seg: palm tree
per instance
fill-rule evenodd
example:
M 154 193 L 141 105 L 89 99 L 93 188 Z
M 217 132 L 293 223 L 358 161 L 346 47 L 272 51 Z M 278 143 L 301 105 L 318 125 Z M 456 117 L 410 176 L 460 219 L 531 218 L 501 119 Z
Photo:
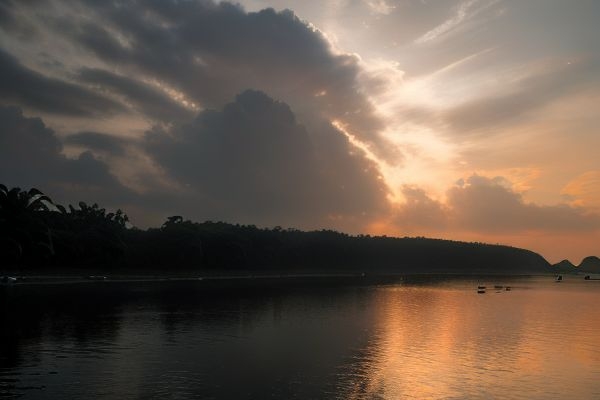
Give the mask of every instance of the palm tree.
M 51 233 L 41 214 L 50 210 L 48 205 L 53 203 L 50 198 L 37 189 L 33 188 L 28 191 L 15 187 L 9 190 L 5 185 L 0 184 L 0 249 L 4 258 L 9 262 L 18 263 L 24 256 L 43 257 L 54 254 L 54 250 Z
M 66 226 L 58 233 L 61 237 L 61 247 L 63 243 L 71 260 L 76 258 L 80 264 L 102 264 L 111 265 L 125 254 L 127 247 L 123 239 L 127 231 L 128 217 L 122 210 L 107 213 L 105 209 L 96 204 L 90 205 L 84 202 L 78 202 L 79 209 L 69 204 L 69 211 L 61 207 L 57 207 L 65 218 Z

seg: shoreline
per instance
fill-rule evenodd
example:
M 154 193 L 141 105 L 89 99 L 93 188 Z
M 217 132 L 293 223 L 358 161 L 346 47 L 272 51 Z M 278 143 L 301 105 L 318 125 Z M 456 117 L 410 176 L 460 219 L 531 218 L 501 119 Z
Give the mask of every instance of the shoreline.
M 375 284 L 406 282 L 413 283 L 442 280 L 487 278 L 500 279 L 513 279 L 539 277 L 551 277 L 557 275 L 553 272 L 543 273 L 524 273 L 515 274 L 499 273 L 495 274 L 471 272 L 405 272 L 407 273 L 381 271 L 368 273 L 364 272 L 299 272 L 281 273 L 270 271 L 239 271 L 228 274 L 215 274 L 208 270 L 192 274 L 173 274 L 169 275 L 153 273 L 139 274 L 109 274 L 101 272 L 89 275 L 64 273 L 59 275 L 45 274 L 12 274 L 0 273 L 0 276 L 10 276 L 17 279 L 14 283 L 1 285 L 7 287 L 13 286 L 40 285 L 89 284 L 147 283 L 194 282 L 208 286 L 232 283 L 266 285 L 276 284 L 297 283 L 305 284 L 334 283 Z

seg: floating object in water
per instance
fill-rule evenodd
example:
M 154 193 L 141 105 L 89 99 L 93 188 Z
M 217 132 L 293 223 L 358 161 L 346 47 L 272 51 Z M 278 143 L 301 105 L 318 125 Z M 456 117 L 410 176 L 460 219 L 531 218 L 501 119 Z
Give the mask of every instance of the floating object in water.
M 555 279 L 555 282 L 561 282 L 563 279 L 562 275 L 557 275 Z
M 5 285 L 9 285 L 13 284 L 17 282 L 17 278 L 9 276 L 3 276 L 0 280 L 0 284 Z
M 505 291 L 511 291 L 511 287 L 510 286 L 506 286 L 505 289 Z
M 90 275 L 91 276 L 87 276 L 87 279 L 91 280 L 104 281 L 108 279 L 106 276 Z
M 478 289 L 477 292 L 479 294 L 483 294 L 485 293 L 485 289 Z
M 479 288 L 477 289 L 481 290 L 485 290 L 486 288 L 486 286 L 481 285 L 477 287 Z

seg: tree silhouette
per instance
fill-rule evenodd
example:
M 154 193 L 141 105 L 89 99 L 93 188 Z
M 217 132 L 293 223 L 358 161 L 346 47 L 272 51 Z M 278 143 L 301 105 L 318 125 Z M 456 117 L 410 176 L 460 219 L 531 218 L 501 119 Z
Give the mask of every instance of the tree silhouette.
M 177 215 L 168 217 L 161 227 L 142 230 L 129 226 L 127 215 L 121 210 L 109 212 L 95 203 L 90 205 L 84 202 L 66 207 L 56 204 L 36 188 L 26 191 L 0 185 L 0 247 L 3 265 L 70 268 L 117 269 L 122 268 L 161 272 L 209 270 L 220 271 L 301 271 L 330 272 L 334 271 L 416 273 L 499 273 L 550 272 L 549 265 L 541 256 L 530 251 L 503 246 L 434 239 L 381 237 L 365 235 L 354 236 L 330 230 L 323 230 L 306 232 L 277 226 L 271 229 L 221 222 L 196 223 Z
M 57 248 L 61 250 L 57 261 L 64 265 L 71 263 L 76 259 L 79 266 L 112 264 L 125 254 L 127 246 L 123 239 L 129 219 L 125 213 L 120 209 L 113 213 L 108 213 L 96 203 L 90 206 L 84 202 L 79 202 L 79 208 L 69 205 L 68 210 L 61 206 L 57 206 L 60 212 L 49 215 Z
M 164 224 L 163 222 L 162 228 L 165 229 L 171 227 L 172 225 L 179 224 L 183 222 L 183 217 L 181 216 L 171 216 L 169 217 L 168 217 L 166 222 Z
M 53 203 L 50 198 L 37 189 L 33 188 L 28 191 L 24 191 L 17 187 L 10 189 L 0 183 L 0 248 L 4 258 L 7 263 L 17 264 L 26 260 L 22 258 L 33 258 L 48 257 L 54 255 L 54 249 L 51 231 L 41 216 L 41 213 L 50 211 L 48 205 Z

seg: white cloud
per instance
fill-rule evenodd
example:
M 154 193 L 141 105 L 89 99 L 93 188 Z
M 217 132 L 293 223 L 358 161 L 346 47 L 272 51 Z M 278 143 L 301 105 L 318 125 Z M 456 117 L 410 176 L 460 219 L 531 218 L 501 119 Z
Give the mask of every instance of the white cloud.
M 372 12 L 385 15 L 390 14 L 397 7 L 388 0 L 365 0 L 365 2 Z
M 482 4 L 480 0 L 468 0 L 462 2 L 456 7 L 452 16 L 442 23 L 425 33 L 414 41 L 415 44 L 427 44 L 431 42 L 443 40 L 452 34 L 464 28 L 464 24 L 470 21 L 481 12 L 499 2 L 499 0 L 490 0 Z M 496 14 L 496 16 L 500 16 L 503 14 Z

